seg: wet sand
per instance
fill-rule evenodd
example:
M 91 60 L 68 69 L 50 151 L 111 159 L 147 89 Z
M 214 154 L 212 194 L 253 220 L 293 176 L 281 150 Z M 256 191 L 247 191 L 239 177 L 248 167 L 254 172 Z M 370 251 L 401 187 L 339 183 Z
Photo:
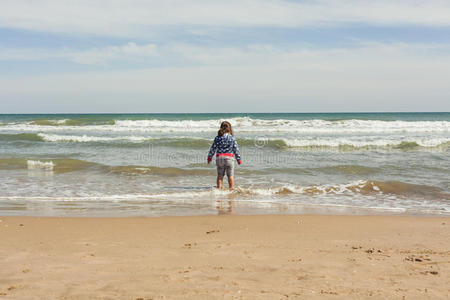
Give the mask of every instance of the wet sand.
M 70 218 L 0 217 L 0 299 L 265 299 L 448 299 L 450 295 L 450 218 L 382 216 L 309 216 L 302 215 L 228 216 L 137 218 Z

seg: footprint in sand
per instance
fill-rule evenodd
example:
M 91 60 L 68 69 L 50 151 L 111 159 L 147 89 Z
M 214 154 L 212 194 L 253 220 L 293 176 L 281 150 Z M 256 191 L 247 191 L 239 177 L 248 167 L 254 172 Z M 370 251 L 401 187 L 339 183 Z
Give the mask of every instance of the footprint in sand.
M 431 259 L 426 256 L 419 256 L 417 257 L 413 255 L 409 256 L 408 255 L 405 259 L 406 261 L 419 262 L 427 261 L 431 261 Z
M 194 246 L 198 245 L 196 244 L 198 243 L 188 243 L 184 244 L 184 247 L 190 249 Z
M 423 271 L 425 272 L 420 272 L 421 274 L 426 275 L 430 274 L 434 275 L 438 275 L 440 273 L 437 271 Z
M 287 261 L 292 262 L 301 262 L 302 260 L 302 258 L 296 258 L 294 259 L 290 259 Z

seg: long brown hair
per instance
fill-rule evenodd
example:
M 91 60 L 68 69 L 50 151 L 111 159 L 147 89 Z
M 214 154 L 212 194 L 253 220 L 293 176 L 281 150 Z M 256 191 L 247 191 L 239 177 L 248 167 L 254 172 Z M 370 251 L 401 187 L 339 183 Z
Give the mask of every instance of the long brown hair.
M 233 135 L 233 132 L 231 124 L 227 121 L 223 121 L 220 126 L 220 129 L 218 131 L 218 136 L 222 136 L 226 133 Z

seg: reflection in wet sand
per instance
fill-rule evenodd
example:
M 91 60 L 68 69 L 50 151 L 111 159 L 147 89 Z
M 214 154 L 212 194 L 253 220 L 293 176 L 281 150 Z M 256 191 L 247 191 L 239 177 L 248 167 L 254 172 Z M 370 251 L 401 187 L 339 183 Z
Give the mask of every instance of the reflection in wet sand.
M 218 215 L 227 215 L 232 214 L 233 206 L 232 200 L 230 199 L 226 201 L 226 205 L 224 205 L 225 200 L 220 199 L 220 200 L 217 201 L 217 206 L 216 206 L 218 213 Z

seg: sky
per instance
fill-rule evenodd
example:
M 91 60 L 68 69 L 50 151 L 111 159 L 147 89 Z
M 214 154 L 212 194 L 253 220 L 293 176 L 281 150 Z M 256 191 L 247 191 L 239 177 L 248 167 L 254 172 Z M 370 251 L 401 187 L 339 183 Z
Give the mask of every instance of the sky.
M 174 0 L 76 0 L 1 0 L 0 5 L 0 113 L 147 113 L 170 112 L 319 112 L 450 111 L 450 1 L 446 0 L 301 0 L 192 0 L 188 1 Z

